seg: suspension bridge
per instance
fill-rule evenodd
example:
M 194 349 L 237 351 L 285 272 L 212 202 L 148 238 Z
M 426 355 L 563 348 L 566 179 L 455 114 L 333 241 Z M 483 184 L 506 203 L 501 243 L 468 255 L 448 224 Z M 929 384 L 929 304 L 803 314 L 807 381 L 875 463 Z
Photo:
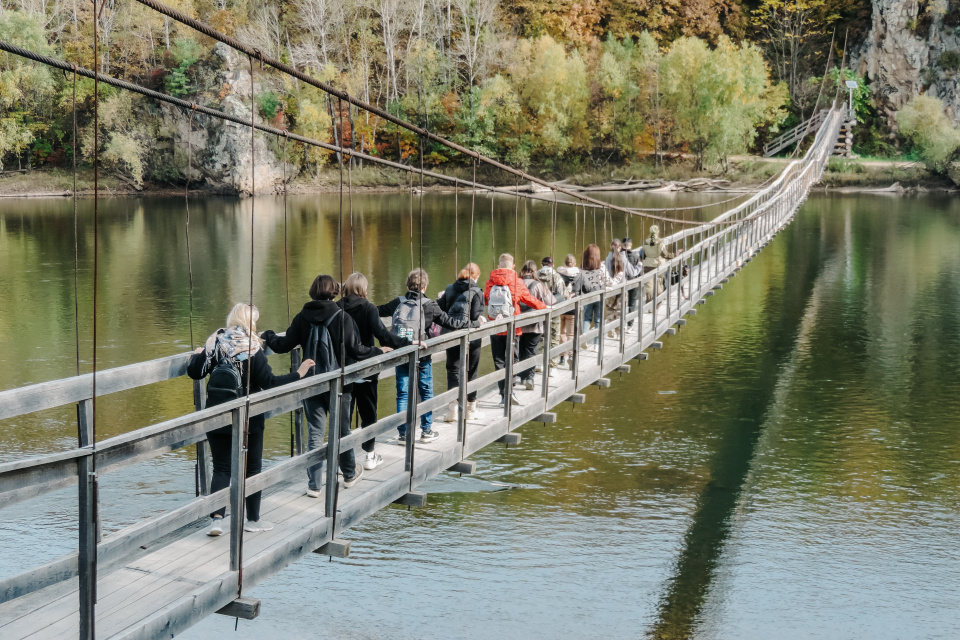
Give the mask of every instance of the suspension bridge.
M 648 350 L 662 348 L 661 337 L 675 332 L 747 265 L 787 225 L 821 175 L 849 113 L 837 102 L 817 118 L 811 147 L 763 188 L 708 222 L 670 218 L 669 211 L 617 207 L 574 192 L 567 194 L 584 206 L 669 222 L 681 229 L 664 239 L 677 256 L 640 277 L 608 290 L 582 295 L 549 308 L 487 323 L 480 328 L 451 333 L 331 372 L 206 409 L 202 384 L 193 384 L 196 411 L 101 441 L 96 440 L 96 398 L 185 377 L 190 352 L 97 372 L 61 379 L 0 392 L 0 421 L 75 404 L 79 436 L 76 449 L 0 464 L 0 508 L 73 487 L 77 491 L 78 550 L 0 581 L 0 635 L 6 640 L 25 638 L 169 638 L 214 613 L 253 619 L 262 603 L 243 594 L 311 552 L 344 558 L 350 551 L 346 531 L 389 504 L 424 505 L 428 497 L 419 489 L 426 480 L 445 472 L 475 473 L 470 455 L 494 443 L 520 444 L 523 424 L 556 422 L 554 408 L 564 402 L 585 403 L 589 386 L 608 387 L 611 372 L 630 373 L 632 361 L 645 361 Z M 397 365 L 407 364 L 414 377 L 418 359 L 430 354 L 438 361 L 455 345 L 465 359 L 468 343 L 497 333 L 543 323 L 543 353 L 514 364 L 509 340 L 505 368 L 468 381 L 419 403 L 413 393 L 407 410 L 383 417 L 374 425 L 341 438 L 333 428 L 323 447 L 307 451 L 301 410 L 303 399 L 327 392 L 337 395 L 343 386 L 377 373 L 389 378 Z M 200 496 L 106 536 L 100 529 L 99 483 L 111 473 L 187 446 L 196 448 Z M 257 131 L 447 181 L 461 187 L 520 196 L 520 192 L 450 177 L 308 138 L 235 117 L 1 42 L 1 50 L 189 109 L 191 121 L 194 113 L 223 118 Z M 337 476 L 337 457 L 373 436 L 383 444 L 396 443 L 396 428 L 404 424 L 414 434 L 420 416 L 453 403 L 459 405 L 458 422 L 433 442 L 377 447 L 385 461 L 348 490 L 341 489 Z M 294 454 L 254 477 L 244 478 L 244 433 L 249 415 L 275 415 L 296 414 Z M 361 108 L 379 111 L 153 0 L 137 0 L 248 55 L 251 59 L 293 75 Z M 231 487 L 211 493 L 207 432 L 227 425 L 234 433 Z M 385 112 L 377 114 L 425 139 L 448 145 L 478 163 L 483 162 L 549 189 L 555 197 L 565 189 L 479 155 Z M 262 517 L 277 524 L 272 531 L 244 533 L 241 518 L 244 497 L 263 490 Z M 540 366 L 533 390 L 518 390 L 520 405 L 499 404 L 498 384 L 531 367 Z M 582 333 L 580 319 L 586 304 L 618 300 L 620 316 Z M 572 311 L 576 316 L 574 339 L 550 348 L 551 320 Z M 321 500 L 305 496 L 305 470 L 323 462 L 326 480 Z M 200 525 L 213 510 L 228 507 L 227 536 L 209 537 Z M 553 371 L 551 359 L 571 349 L 572 367 Z M 478 411 L 468 418 L 465 406 L 470 392 L 478 392 Z M 633 290 L 642 302 L 633 312 L 626 304 Z M 598 338 L 597 351 L 578 348 Z M 651 300 L 643 301 L 644 287 L 654 292 Z

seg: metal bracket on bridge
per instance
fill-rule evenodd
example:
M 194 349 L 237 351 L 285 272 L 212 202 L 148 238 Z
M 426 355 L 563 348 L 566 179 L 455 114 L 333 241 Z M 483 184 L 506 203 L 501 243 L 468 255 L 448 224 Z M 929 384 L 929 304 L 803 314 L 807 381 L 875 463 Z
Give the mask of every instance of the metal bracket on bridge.
M 349 556 L 351 544 L 350 540 L 342 539 L 333 539 L 315 550 L 314 553 L 327 556 L 341 558 L 345 558 Z
M 461 460 L 447 469 L 447 471 L 468 475 L 472 475 L 476 473 L 477 464 L 475 461 L 467 460 Z
M 261 603 L 260 599 L 248 597 L 240 597 L 230 603 L 222 608 L 216 611 L 216 613 L 231 617 L 240 618 L 247 620 L 252 620 L 259 616 Z
M 546 424 L 551 424 L 556 423 L 557 419 L 556 413 L 550 412 L 545 412 L 534 418 L 533 417 L 533 421 L 540 422 Z
M 417 492 L 409 492 L 394 501 L 393 504 L 404 505 L 414 507 L 422 507 L 426 505 L 427 501 L 427 494 L 423 492 Z
M 496 442 L 500 442 L 509 445 L 518 445 L 521 441 L 521 433 L 517 432 L 509 432 L 497 439 Z

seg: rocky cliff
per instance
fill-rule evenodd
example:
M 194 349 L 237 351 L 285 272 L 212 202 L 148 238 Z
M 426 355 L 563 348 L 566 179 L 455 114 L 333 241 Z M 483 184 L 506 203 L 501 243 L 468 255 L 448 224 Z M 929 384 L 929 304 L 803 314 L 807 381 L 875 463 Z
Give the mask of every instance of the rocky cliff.
M 922 91 L 943 100 L 951 117 L 960 122 L 960 21 L 960 0 L 872 0 L 872 26 L 865 40 L 853 56 L 852 65 L 869 83 L 878 108 L 895 127 L 893 116 L 900 107 Z
M 176 173 L 182 177 L 186 171 L 186 152 L 188 141 L 192 152 L 190 184 L 216 190 L 249 194 L 254 186 L 257 193 L 276 192 L 282 183 L 283 175 L 282 163 L 267 144 L 269 135 L 258 131 L 254 136 L 253 152 L 251 149 L 251 131 L 249 127 L 198 114 L 194 116 L 192 131 L 188 135 L 189 115 L 178 108 L 167 105 L 161 108 L 162 125 L 158 128 L 166 134 L 156 142 L 160 150 L 171 152 L 176 161 Z M 218 109 L 228 114 L 249 121 L 250 114 L 251 77 L 247 60 L 225 45 L 217 43 L 211 63 L 215 71 L 215 86 L 221 87 Z M 259 83 L 254 88 L 254 93 L 260 92 Z M 260 115 L 256 113 L 256 122 L 262 122 Z M 171 154 L 167 153 L 163 157 L 170 158 Z

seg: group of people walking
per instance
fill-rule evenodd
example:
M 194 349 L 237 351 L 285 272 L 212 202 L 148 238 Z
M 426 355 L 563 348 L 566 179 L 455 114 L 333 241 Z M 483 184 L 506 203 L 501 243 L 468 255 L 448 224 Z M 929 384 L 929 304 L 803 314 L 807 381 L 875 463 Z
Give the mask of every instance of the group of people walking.
M 435 300 L 426 295 L 430 277 L 422 268 L 409 272 L 404 293 L 379 306 L 367 299 L 369 284 L 363 273 L 352 273 L 341 286 L 330 274 L 317 275 L 309 290 L 309 299 L 282 335 L 270 330 L 257 332 L 258 309 L 250 304 L 237 303 L 227 316 L 226 327 L 214 332 L 189 360 L 188 375 L 195 380 L 207 378 L 207 407 L 310 376 L 330 372 L 399 348 L 423 343 L 429 336 L 480 327 L 485 322 L 550 307 L 576 296 L 616 287 L 672 258 L 655 225 L 639 250 L 633 250 L 630 238 L 614 239 L 605 261 L 596 243 L 585 247 L 579 268 L 574 254 L 567 255 L 562 266 L 555 268 L 553 257 L 525 261 L 517 272 L 513 256 L 504 252 L 481 290 L 479 265 L 469 262 Z M 337 425 L 341 437 L 349 435 L 354 412 L 364 428 L 377 423 L 378 379 L 376 375 L 342 386 Z M 543 321 L 490 336 L 494 369 L 505 369 L 510 350 L 516 364 L 537 354 L 544 331 Z M 417 393 L 420 403 L 433 397 L 432 357 L 419 357 L 413 390 L 408 363 L 396 367 L 396 412 L 406 411 L 411 393 Z M 231 471 L 232 428 L 228 426 L 207 433 L 213 466 L 211 492 L 229 487 Z M 474 380 L 479 370 L 481 340 L 468 341 L 466 358 L 461 359 L 460 344 L 446 349 L 447 388 L 458 388 L 463 377 Z M 331 413 L 332 392 L 328 391 L 304 400 L 303 407 L 308 426 L 308 449 L 321 448 Z M 383 462 L 372 437 L 361 444 L 365 459 L 359 465 L 352 449 L 340 452 L 338 463 L 345 489 L 356 485 L 365 470 L 373 470 Z M 248 418 L 246 477 L 260 473 L 262 466 L 264 415 Z M 604 309 L 599 301 L 582 306 L 582 332 L 620 316 L 621 296 L 610 296 Z M 499 380 L 500 406 L 520 403 L 512 387 L 534 389 L 534 366 L 515 373 L 515 380 Z M 305 358 L 296 372 L 274 376 L 263 349 L 286 354 L 299 346 Z M 551 320 L 549 349 L 573 340 L 575 316 L 572 310 Z M 245 532 L 269 531 L 274 525 L 260 518 L 260 492 L 247 496 Z M 307 469 L 307 496 L 322 497 L 322 463 Z M 438 438 L 431 411 L 420 416 L 419 442 L 428 443 Z M 225 508 L 211 514 L 210 536 L 222 535 Z M 572 349 L 550 360 L 553 370 L 573 367 Z M 459 421 L 459 402 L 452 402 L 442 421 Z M 466 420 L 476 411 L 477 391 L 467 394 Z M 637 288 L 628 292 L 628 312 L 636 311 Z M 399 425 L 398 443 L 417 436 Z M 647 301 L 653 297 L 653 283 L 643 285 Z M 598 337 L 580 348 L 597 350 Z M 381 318 L 392 318 L 389 329 Z

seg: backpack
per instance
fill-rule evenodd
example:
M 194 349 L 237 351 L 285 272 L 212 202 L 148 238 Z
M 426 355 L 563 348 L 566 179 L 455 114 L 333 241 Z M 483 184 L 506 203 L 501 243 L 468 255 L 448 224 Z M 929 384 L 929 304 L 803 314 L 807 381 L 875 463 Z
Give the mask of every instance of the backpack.
M 640 267 L 640 251 L 629 250 L 624 252 L 626 254 L 625 267 L 625 271 L 627 279 L 634 279 L 643 273 Z
M 331 324 L 343 312 L 339 310 L 322 324 L 311 324 L 310 335 L 304 349 L 305 357 L 309 357 L 314 360 L 315 364 L 312 368 L 312 376 L 330 372 L 339 368 L 337 356 L 332 340 L 330 329 Z M 311 353 L 311 357 L 306 355 Z
M 218 342 L 214 349 L 215 364 L 210 372 L 207 384 L 207 407 L 216 406 L 240 398 L 244 392 L 239 363 L 236 359 L 227 355 L 220 347 Z
M 449 317 L 459 320 L 470 321 L 470 317 L 472 308 L 472 300 L 476 294 L 472 286 L 467 291 L 460 293 L 454 301 L 450 305 L 447 311 Z
M 581 271 L 581 293 L 586 294 L 601 290 L 603 288 L 601 283 L 596 282 L 586 276 L 587 272 L 585 271 Z
M 425 300 L 421 295 L 416 299 L 409 299 L 404 296 L 399 298 L 399 304 L 392 317 L 392 325 L 391 330 L 394 334 L 412 341 L 421 341 L 427 339 L 427 331 L 424 306 Z
M 493 320 L 504 317 L 510 317 L 515 315 L 516 310 L 512 298 L 512 292 L 508 285 L 493 285 L 490 290 L 488 308 L 488 315 L 489 319 Z

